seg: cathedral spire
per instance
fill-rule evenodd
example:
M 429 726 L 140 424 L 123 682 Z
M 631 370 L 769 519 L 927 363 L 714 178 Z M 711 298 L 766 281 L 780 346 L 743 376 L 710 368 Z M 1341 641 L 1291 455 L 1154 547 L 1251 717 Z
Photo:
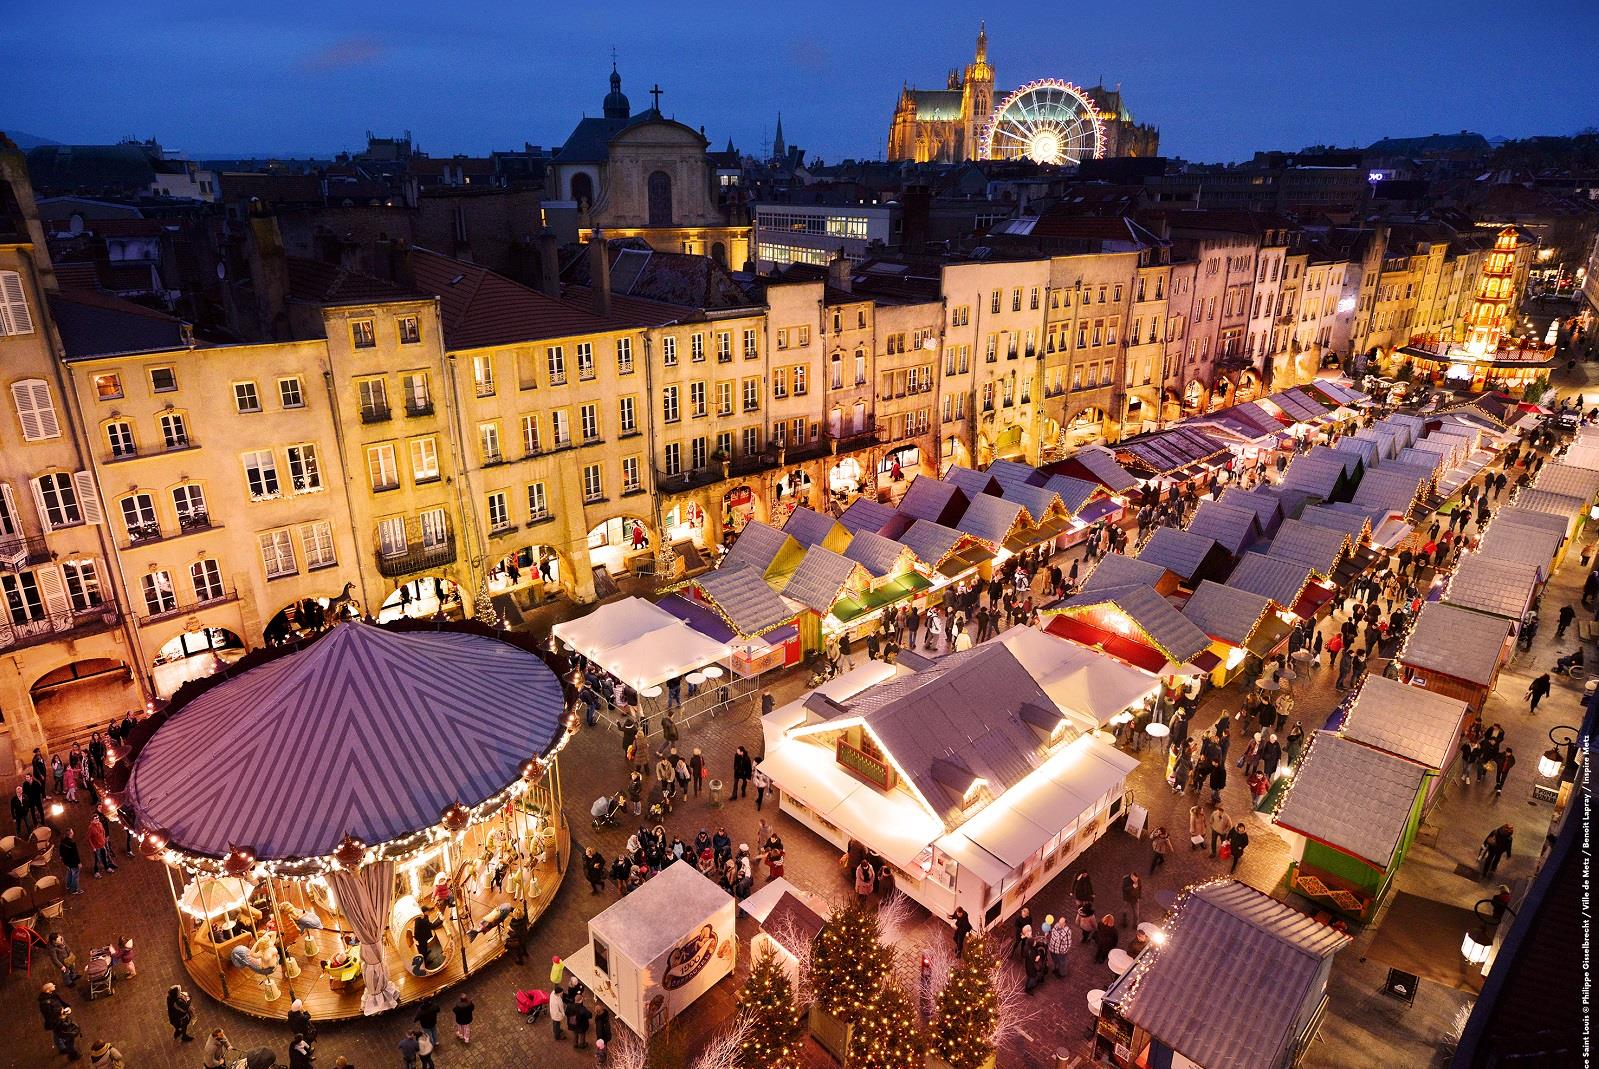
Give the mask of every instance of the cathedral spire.
M 986 63 L 987 59 L 987 47 L 986 24 L 984 21 L 980 21 L 980 28 L 977 39 L 975 59 L 978 64 Z
M 786 147 L 783 135 L 781 116 L 780 110 L 777 115 L 776 129 L 772 146 L 772 156 L 774 160 L 781 160 L 786 157 Z

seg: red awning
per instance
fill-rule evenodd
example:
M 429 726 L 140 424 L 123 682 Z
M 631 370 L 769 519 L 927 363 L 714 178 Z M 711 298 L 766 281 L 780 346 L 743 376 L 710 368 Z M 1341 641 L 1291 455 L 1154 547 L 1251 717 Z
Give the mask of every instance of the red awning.
M 1211 672 L 1222 663 L 1220 657 L 1210 650 L 1203 650 L 1187 662 L 1194 667 L 1206 672 Z
M 1163 653 L 1111 631 L 1099 628 L 1083 620 L 1059 613 L 1051 619 L 1045 630 L 1052 635 L 1074 641 L 1085 646 L 1096 647 L 1137 667 L 1159 674 L 1168 662 Z
M 1302 618 L 1311 619 L 1336 596 L 1336 591 L 1324 587 L 1317 583 L 1313 582 L 1307 585 L 1291 610 Z

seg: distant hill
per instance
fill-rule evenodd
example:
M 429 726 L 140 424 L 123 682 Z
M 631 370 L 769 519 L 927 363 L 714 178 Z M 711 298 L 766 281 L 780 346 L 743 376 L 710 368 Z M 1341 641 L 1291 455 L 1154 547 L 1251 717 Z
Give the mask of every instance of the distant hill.
M 60 146 L 61 142 L 31 134 L 21 130 L 9 129 L 0 124 L 0 132 L 5 133 L 24 153 L 39 146 Z

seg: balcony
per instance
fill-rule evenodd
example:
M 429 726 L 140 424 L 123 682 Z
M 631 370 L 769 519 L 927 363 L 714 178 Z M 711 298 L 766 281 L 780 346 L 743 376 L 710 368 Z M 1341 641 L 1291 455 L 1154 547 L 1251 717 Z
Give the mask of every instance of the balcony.
M 420 418 L 432 416 L 434 412 L 434 406 L 430 399 L 421 401 L 407 401 L 405 407 L 405 413 L 408 418 Z
M 883 791 L 893 790 L 897 784 L 896 770 L 885 761 L 850 744 L 841 737 L 836 742 L 836 759 L 838 764 L 861 780 Z
M 48 547 L 44 536 L 18 537 L 0 539 L 0 570 L 20 572 L 27 567 L 48 562 L 53 559 L 53 553 Z
M 130 546 L 135 546 L 160 541 L 164 535 L 158 522 L 151 522 L 128 525 L 128 538 Z
M 380 574 L 388 579 L 443 567 L 453 563 L 456 559 L 457 553 L 454 535 L 449 535 L 442 542 L 431 545 L 415 544 L 397 552 L 384 553 L 380 547 L 375 554 Z
M 70 610 L 19 623 L 9 620 L 0 620 L 0 648 L 22 648 L 70 637 L 79 637 L 107 630 L 116 625 L 120 617 L 115 603 L 107 602 L 82 611 Z
M 832 453 L 845 453 L 865 448 L 879 441 L 875 418 L 867 418 L 861 427 L 842 426 L 836 431 L 831 428 L 824 429 L 824 439 Z
M 213 597 L 198 599 L 192 601 L 176 603 L 170 608 L 145 613 L 139 616 L 140 625 L 144 625 L 176 617 L 195 613 L 201 610 L 237 601 L 237 590 L 223 590 Z
M 360 419 L 363 424 L 370 424 L 389 421 L 392 417 L 391 410 L 387 404 L 379 405 L 363 405 L 360 410 Z

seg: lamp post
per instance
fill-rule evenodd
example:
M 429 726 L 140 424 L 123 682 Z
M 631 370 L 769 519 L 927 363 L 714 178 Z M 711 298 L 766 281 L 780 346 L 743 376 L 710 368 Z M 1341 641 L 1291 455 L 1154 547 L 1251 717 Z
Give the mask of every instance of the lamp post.
M 1548 736 L 1552 746 L 1540 756 L 1537 771 L 1542 778 L 1557 778 L 1563 781 L 1574 778 L 1576 767 L 1577 739 L 1577 729 L 1568 725 L 1558 725 L 1549 730 Z M 1556 732 L 1569 732 L 1564 737 L 1556 738 Z
M 1493 899 L 1481 899 L 1472 907 L 1479 923 L 1467 932 L 1463 938 L 1461 949 L 1462 956 L 1468 965 L 1479 968 L 1486 964 L 1491 954 L 1497 928 L 1505 912 L 1509 912 L 1513 918 L 1516 914 L 1509 904 L 1508 895 L 1502 904 Z

